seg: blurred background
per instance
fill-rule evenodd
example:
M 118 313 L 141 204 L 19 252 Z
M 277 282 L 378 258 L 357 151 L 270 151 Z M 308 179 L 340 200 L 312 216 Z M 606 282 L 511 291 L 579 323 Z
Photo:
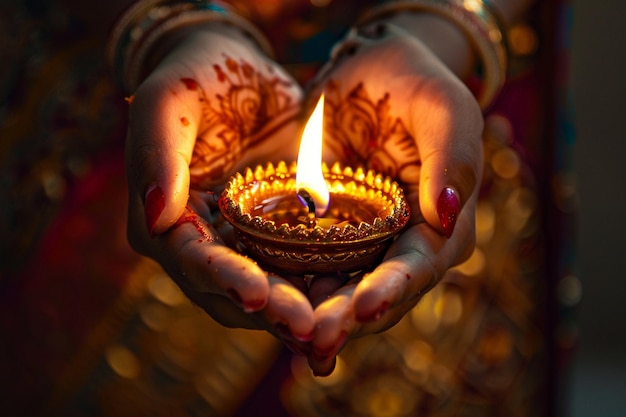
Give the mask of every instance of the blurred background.
M 626 188 L 623 183 L 626 178 L 626 81 L 626 53 L 624 29 L 626 25 L 626 2 L 622 0 L 574 0 L 571 66 L 571 77 L 577 142 L 575 148 L 574 163 L 581 200 L 578 235 L 578 275 L 583 285 L 583 296 L 579 316 L 581 342 L 569 382 L 568 415 L 572 417 L 626 417 L 626 257 L 626 234 Z

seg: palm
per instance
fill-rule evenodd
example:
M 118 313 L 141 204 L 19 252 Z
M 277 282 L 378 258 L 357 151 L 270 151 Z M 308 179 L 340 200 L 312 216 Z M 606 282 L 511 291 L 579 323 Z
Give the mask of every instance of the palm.
M 417 40 L 390 26 L 385 33 L 374 39 L 352 34 L 347 41 L 349 48 L 337 48 L 334 60 L 322 71 L 316 92 L 324 88 L 329 104 L 325 129 L 326 158 L 376 169 L 397 179 L 404 186 L 412 214 L 410 223 L 386 254 L 384 261 L 373 271 L 345 286 L 335 285 L 333 296 L 317 297 L 322 301 L 315 309 L 317 328 L 310 365 L 316 372 L 324 374 L 332 370 L 335 356 L 347 339 L 385 330 L 397 323 L 442 276 L 447 269 L 461 261 L 471 253 L 474 240 L 474 208 L 482 163 L 481 139 L 482 116 L 475 100 L 462 83 L 455 77 Z M 453 235 L 447 239 L 438 213 L 437 198 L 444 187 L 453 187 L 460 199 L 462 209 L 457 216 Z
M 294 159 L 297 149 L 296 133 L 299 129 L 299 112 L 302 93 L 300 87 L 275 63 L 261 54 L 249 43 L 235 40 L 227 27 L 218 30 L 194 33 L 166 57 L 137 90 L 131 105 L 127 153 L 130 196 L 129 201 L 129 240 L 138 251 L 157 260 L 189 297 L 219 322 L 230 327 L 264 329 L 277 334 L 286 328 L 299 339 L 309 338 L 314 325 L 312 308 L 304 295 L 285 279 L 270 275 L 236 250 L 227 225 L 221 221 L 215 205 L 216 195 L 229 176 L 246 166 L 270 160 Z M 159 217 L 151 224 L 149 203 L 144 194 L 156 186 L 161 195 Z

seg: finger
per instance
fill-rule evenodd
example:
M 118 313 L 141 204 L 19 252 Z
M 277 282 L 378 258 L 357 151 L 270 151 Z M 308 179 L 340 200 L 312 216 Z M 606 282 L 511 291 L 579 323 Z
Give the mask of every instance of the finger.
M 437 281 L 438 275 L 433 266 L 419 251 L 411 251 L 387 261 L 370 274 L 366 276 L 356 289 L 353 304 L 356 320 L 362 323 L 368 323 L 378 321 L 391 309 L 401 304 L 416 298 L 427 291 Z
M 356 324 L 352 317 L 351 299 L 355 285 L 351 284 L 343 287 L 331 297 L 318 306 L 315 310 L 316 331 L 312 346 L 312 353 L 309 359 L 309 365 L 316 376 L 323 376 L 329 375 L 333 371 L 336 360 L 335 358 L 345 344 L 350 335 L 356 331 Z
M 309 287 L 308 283 L 308 279 L 300 275 L 295 275 L 280 273 L 280 278 L 287 282 L 299 291 L 306 296 L 308 296 Z
M 350 276 L 340 275 L 335 276 L 316 276 L 311 282 L 307 292 L 308 297 L 313 307 L 315 308 L 328 299 L 350 279 Z
M 353 307 L 356 319 L 363 323 L 373 322 L 382 318 L 388 310 L 404 304 L 408 305 L 406 310 L 411 307 L 440 280 L 449 268 L 467 258 L 474 247 L 474 211 L 471 203 L 465 212 L 460 216 L 455 234 L 449 240 L 425 223 L 416 225 L 404 232 L 387 252 L 385 259 L 373 272 L 364 277 L 355 290 L 353 300 Z
M 419 202 L 422 215 L 430 225 L 449 238 L 453 234 L 461 210 L 476 191 L 482 172 L 482 141 L 483 119 L 479 106 L 466 87 L 457 80 L 450 79 L 443 83 L 435 83 L 420 89 L 420 97 L 413 111 L 414 115 L 412 128 L 417 141 L 422 163 L 419 182 Z
M 268 278 L 270 288 L 269 301 L 263 312 L 263 315 L 269 323 L 272 323 L 276 332 L 282 339 L 300 342 L 310 342 L 313 338 L 315 327 L 314 313 L 310 303 L 306 296 L 289 282 L 279 277 L 270 275 Z
M 197 94 L 194 90 L 192 81 L 173 80 L 156 74 L 144 82 L 135 95 L 130 108 L 129 131 L 126 156 L 129 181 L 132 192 L 140 196 L 144 205 L 146 228 L 151 235 L 162 233 L 174 224 L 182 213 L 187 202 L 189 190 L 189 164 L 200 121 L 201 109 Z
M 266 274 L 257 264 L 226 246 L 212 227 L 203 219 L 191 210 L 186 209 L 185 213 L 169 231 L 150 240 L 150 244 L 142 244 L 142 248 L 150 248 L 146 254 L 159 260 L 169 274 L 184 291 L 190 292 L 209 293 L 228 298 L 238 305 L 246 312 L 258 311 L 264 308 L 268 301 L 270 290 Z
M 263 309 L 253 314 L 247 314 L 230 298 L 206 292 L 186 291 L 187 296 L 195 303 L 201 307 L 218 322 L 224 326 L 231 327 L 267 330 L 276 336 L 295 353 L 306 355 L 310 354 L 310 345 L 315 327 L 313 310 L 305 296 L 288 282 L 278 277 L 269 277 L 269 283 L 270 291 L 267 304 Z
M 320 361 L 313 358 L 309 356 L 308 361 L 309 366 L 315 376 L 320 377 L 324 377 L 328 376 L 332 374 L 336 366 L 336 356 L 332 356 L 328 358 L 328 359 L 324 361 Z

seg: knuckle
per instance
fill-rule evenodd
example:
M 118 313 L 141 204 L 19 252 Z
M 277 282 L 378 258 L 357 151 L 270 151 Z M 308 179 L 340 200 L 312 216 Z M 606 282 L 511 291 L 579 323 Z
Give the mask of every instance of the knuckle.
M 149 172 L 148 169 L 151 162 L 157 159 L 160 152 L 159 147 L 154 143 L 144 142 L 130 148 L 130 149 L 127 153 L 127 167 L 131 179 L 139 177 L 142 172 Z

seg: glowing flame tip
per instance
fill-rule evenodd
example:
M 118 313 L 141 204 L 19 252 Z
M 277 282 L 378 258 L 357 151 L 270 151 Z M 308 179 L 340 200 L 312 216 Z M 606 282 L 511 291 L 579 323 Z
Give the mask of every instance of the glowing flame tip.
M 323 118 L 324 106 L 324 95 L 322 95 L 318 101 L 313 112 L 306 123 L 301 140 L 297 163 L 296 186 L 297 191 L 304 190 L 308 193 L 314 204 L 317 217 L 322 217 L 326 212 L 330 199 L 330 194 L 328 190 L 322 169 Z M 311 209 L 310 201 L 302 202 Z

